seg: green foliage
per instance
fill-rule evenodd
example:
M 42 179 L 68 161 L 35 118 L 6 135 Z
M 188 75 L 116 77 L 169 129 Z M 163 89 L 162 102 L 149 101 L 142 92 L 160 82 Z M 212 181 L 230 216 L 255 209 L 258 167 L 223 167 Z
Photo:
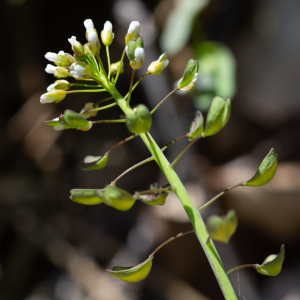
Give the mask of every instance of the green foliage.
M 145 133 L 150 131 L 152 123 L 152 116 L 149 110 L 145 105 L 141 104 L 137 106 L 135 113 L 130 114 L 126 116 L 126 124 L 129 131 L 135 134 L 138 133 Z
M 106 153 L 104 156 L 100 156 L 96 157 L 92 156 L 87 156 L 84 160 L 84 161 L 78 164 L 78 167 L 83 170 L 96 170 L 103 169 L 107 164 L 109 156 Z
M 64 115 L 61 115 L 59 118 L 59 123 L 67 128 L 78 129 L 90 129 L 92 125 L 92 123 L 88 121 L 81 115 L 71 110 L 65 110 Z
M 103 202 L 107 205 L 112 207 L 118 210 L 123 211 L 129 210 L 134 204 L 136 200 L 126 191 L 115 186 L 111 186 L 106 187 L 104 191 L 104 195 Z M 102 194 L 98 195 L 100 194 L 97 191 L 97 195 L 101 197 Z
M 194 121 L 192 121 L 189 127 L 189 131 L 188 135 L 189 137 L 189 141 L 192 141 L 203 133 L 204 129 L 204 119 L 200 111 L 196 111 L 195 116 L 195 117 Z
M 78 203 L 88 205 L 94 205 L 99 204 L 103 202 L 103 197 L 99 198 L 100 197 L 96 194 L 96 190 L 94 189 L 73 189 L 69 192 L 71 193 L 70 199 Z
M 245 186 L 256 186 L 254 187 L 262 186 L 268 183 L 272 180 L 275 175 L 277 168 L 277 156 L 275 150 L 272 148 L 266 157 L 265 157 L 256 173 L 251 179 L 245 182 L 244 183 Z

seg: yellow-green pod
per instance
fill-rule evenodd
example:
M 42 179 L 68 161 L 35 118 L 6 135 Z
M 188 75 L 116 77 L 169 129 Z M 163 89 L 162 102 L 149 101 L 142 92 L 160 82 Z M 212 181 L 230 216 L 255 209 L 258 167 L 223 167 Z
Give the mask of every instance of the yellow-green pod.
M 103 197 L 100 198 L 96 193 L 97 190 L 93 189 L 73 189 L 69 192 L 71 193 L 70 199 L 75 202 L 82 204 L 89 205 L 94 205 L 99 204 L 103 202 Z
M 88 156 L 84 158 L 83 162 L 82 162 L 77 165 L 80 169 L 85 170 L 97 170 L 102 169 L 107 165 L 108 159 L 109 156 L 106 154 L 103 156 Z
M 283 262 L 285 257 L 285 248 L 283 244 L 278 255 L 271 255 L 267 257 L 263 263 L 257 267 L 257 272 L 264 275 L 270 276 L 274 276 L 278 275 L 281 271 Z
M 131 282 L 137 282 L 142 280 L 147 277 L 150 272 L 152 266 L 152 262 L 153 258 L 149 257 L 147 260 L 140 264 L 136 266 L 132 267 L 114 267 L 113 270 L 107 270 L 109 273 L 115 277 L 124 281 Z
M 129 131 L 135 134 L 138 133 L 145 133 L 150 131 L 152 124 L 152 116 L 149 110 L 145 105 L 141 104 L 135 109 L 135 113 L 130 114 L 126 116 L 126 124 Z
M 273 147 L 266 157 L 265 157 L 256 173 L 251 179 L 243 183 L 244 186 L 256 186 L 254 187 L 262 186 L 268 183 L 272 180 L 275 175 L 277 168 L 277 156 L 275 151 Z
M 189 137 L 189 141 L 191 141 L 193 140 L 202 134 L 204 130 L 204 119 L 200 111 L 196 111 L 195 117 L 194 121 L 192 121 L 189 127 L 189 131 L 188 135 Z
M 238 224 L 238 221 L 236 213 L 234 210 L 230 210 L 226 215 L 227 216 L 220 217 L 216 215 L 214 215 L 208 218 L 207 223 L 207 230 L 211 238 L 213 239 L 224 243 L 228 243 L 231 237 L 235 232 L 237 228 Z

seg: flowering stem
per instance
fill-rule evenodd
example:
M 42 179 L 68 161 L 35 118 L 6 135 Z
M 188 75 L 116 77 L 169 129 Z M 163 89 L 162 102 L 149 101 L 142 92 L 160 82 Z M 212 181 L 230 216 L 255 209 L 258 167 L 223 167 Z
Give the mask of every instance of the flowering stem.
M 227 270 L 227 275 L 228 275 L 234 271 L 244 268 L 251 267 L 257 269 L 259 266 L 259 264 L 246 264 L 244 265 L 238 266 L 229 270 L 228 272 Z
M 133 82 L 135 73 L 135 69 L 133 69 L 130 83 L 129 93 L 127 101 L 127 106 L 129 106 L 130 102 L 131 95 L 132 91 Z
M 108 155 L 109 156 L 113 150 L 120 146 L 126 142 L 129 141 L 138 136 L 138 134 L 135 134 L 121 141 L 114 146 L 108 151 L 107 150 L 106 155 Z
M 111 70 L 110 56 L 109 51 L 109 46 L 106 46 L 106 50 L 108 63 L 108 80 L 110 80 Z
M 151 146 L 145 134 L 139 134 L 144 143 L 152 155 L 151 160 L 154 159 L 168 180 L 171 186 L 176 186 L 176 194 L 187 214 L 192 224 L 198 239 L 206 255 L 226 300 L 237 300 L 237 297 L 221 260 L 213 242 L 206 244 L 206 242 L 209 236 L 204 222 L 199 212 L 190 198 L 185 188 L 174 169 L 171 167 L 169 162 L 149 133 L 148 136 L 152 141 Z M 128 106 L 126 101 L 120 94 L 113 84 L 106 82 L 107 89 L 114 98 L 119 106 L 126 115 L 132 114 L 133 110 Z
M 96 90 L 78 90 L 68 91 L 65 93 L 69 94 L 74 93 L 91 92 L 106 92 L 106 90 L 104 89 L 98 89 L 100 90 L 94 89 Z
M 125 48 L 122 55 L 120 62 L 119 68 L 113 84 L 115 86 L 117 82 L 120 72 L 122 68 L 124 58 L 126 50 L 125 52 L 125 49 L 127 48 Z
M 243 181 L 230 187 L 226 189 L 217 195 L 205 204 L 198 209 L 199 211 L 200 212 L 212 203 L 222 196 L 227 192 L 237 187 L 242 186 L 243 188 Z
M 154 258 L 154 256 L 156 253 L 158 251 L 172 241 L 178 238 L 191 233 L 194 233 L 194 230 L 193 229 L 185 232 L 182 232 L 170 238 L 159 246 L 159 247 L 156 248 L 149 257 Z
M 100 85 L 95 85 L 83 84 L 73 83 L 69 85 L 71 86 L 69 87 L 76 86 L 91 87 L 97 88 L 102 86 Z
M 149 74 L 147 71 L 134 85 L 132 88 L 132 91 L 134 91 L 137 86 L 142 80 L 145 76 Z M 127 99 L 129 95 L 129 91 L 124 97 L 124 99 Z
M 166 101 L 172 94 L 178 90 L 178 87 L 176 87 L 173 91 L 168 94 L 156 107 L 151 111 L 151 115 L 152 114 Z
M 202 135 L 201 135 L 196 138 L 187 146 L 186 147 L 177 157 L 172 163 L 170 166 L 172 168 L 174 168 L 175 165 L 184 154 L 192 145 L 202 137 Z
M 101 59 L 98 53 L 96 56 L 99 64 L 100 70 L 100 74 L 105 75 L 103 76 L 107 78 L 107 74 L 104 67 Z
M 127 174 L 128 173 L 133 170 L 146 163 L 154 160 L 154 157 L 152 156 L 142 161 L 131 167 L 118 176 L 115 180 L 112 181 L 112 184 L 115 185 L 117 181 Z
M 162 148 L 161 149 L 162 153 L 164 151 L 170 146 L 179 141 L 183 139 L 188 138 L 188 137 L 189 136 L 185 135 L 181 137 L 180 137 L 176 139 L 175 139 Z
M 96 104 L 99 104 L 106 101 L 113 99 L 113 97 L 106 97 L 108 98 L 102 99 L 96 102 Z
M 126 122 L 126 119 L 118 119 L 114 120 L 104 120 L 92 121 L 92 124 L 109 123 L 122 123 Z
M 104 106 L 94 109 L 89 110 L 81 113 L 82 116 L 83 114 L 83 116 L 92 112 L 94 112 L 107 109 L 117 105 L 117 103 L 112 103 L 112 104 L 105 106 Z

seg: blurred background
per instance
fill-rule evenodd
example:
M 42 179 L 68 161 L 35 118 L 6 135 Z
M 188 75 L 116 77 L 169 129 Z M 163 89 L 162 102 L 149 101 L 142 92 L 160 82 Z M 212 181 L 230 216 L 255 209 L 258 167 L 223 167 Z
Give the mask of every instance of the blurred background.
M 143 103 L 152 108 L 172 90 L 175 82 L 181 77 L 187 62 L 191 58 L 198 59 L 200 67 L 198 81 L 189 93 L 173 95 L 155 114 L 151 133 L 161 146 L 186 133 L 197 109 L 205 113 L 214 95 L 233 98 L 231 120 L 219 134 L 196 143 L 175 167 L 184 182 L 196 206 L 200 206 L 222 190 L 252 176 L 272 146 L 276 149 L 279 161 L 278 170 L 272 182 L 261 188 L 239 188 L 227 194 L 203 212 L 204 219 L 213 214 L 225 214 L 228 209 L 236 209 L 240 226 L 228 245 L 215 242 L 226 269 L 246 263 L 261 263 L 269 254 L 278 253 L 281 245 L 286 244 L 286 259 L 281 273 L 276 277 L 266 277 L 249 268 L 232 273 L 230 278 L 240 298 L 250 300 L 300 300 L 300 216 L 300 83 L 300 2 L 296 0 L 241 1 L 237 0 L 108 0 L 93 1 L 0 0 L 0 16 L 2 44 L 0 60 L 1 120 L 0 230 L 0 300 L 137 300 L 141 299 L 170 300 L 217 300 L 223 297 L 205 256 L 195 236 L 189 235 L 176 240 L 157 253 L 151 273 L 146 279 L 138 283 L 125 283 L 114 278 L 104 270 L 117 265 L 134 265 L 144 261 L 158 245 L 173 235 L 191 228 L 179 201 L 171 193 L 164 207 L 149 207 L 137 202 L 128 212 L 119 212 L 105 205 L 85 206 L 72 202 L 68 196 L 71 188 L 103 188 L 130 166 L 148 157 L 149 153 L 140 139 L 134 139 L 113 152 L 105 170 L 87 172 L 79 170 L 75 165 L 88 155 L 102 155 L 115 144 L 130 135 L 123 124 L 97 124 L 88 132 L 70 130 L 57 132 L 42 122 L 54 118 L 68 108 L 78 112 L 88 102 L 97 102 L 100 94 L 76 94 L 67 96 L 61 103 L 40 105 L 39 98 L 56 79 L 43 71 L 48 63 L 44 57 L 45 53 L 63 50 L 72 53 L 68 39 L 74 35 L 85 44 L 84 20 L 91 18 L 99 34 L 106 20 L 111 20 L 116 38 L 110 48 L 112 62 L 118 61 L 124 48 L 124 38 L 131 21 L 138 20 L 142 26 L 141 33 L 145 43 L 146 59 L 142 68 L 137 72 L 136 79 L 143 75 L 150 63 L 166 50 L 171 64 L 160 76 L 147 76 L 133 93 L 132 104 Z M 133 171 L 118 182 L 118 186 L 132 192 L 145 189 L 153 182 L 167 183 L 159 168 L 152 162 Z M 125 58 L 125 73 L 121 74 L 117 86 L 123 95 L 128 91 L 131 73 L 127 58 Z M 188 142 L 182 141 L 167 149 L 167 157 L 172 161 Z M 95 119 L 119 118 L 120 110 L 116 107 L 99 113 Z M 100 54 L 106 66 L 104 46 Z

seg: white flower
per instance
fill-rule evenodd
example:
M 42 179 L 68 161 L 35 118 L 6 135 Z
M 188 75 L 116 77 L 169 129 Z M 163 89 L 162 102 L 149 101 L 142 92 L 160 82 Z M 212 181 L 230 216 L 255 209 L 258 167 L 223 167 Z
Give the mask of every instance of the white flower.
M 72 46 L 76 45 L 78 42 L 76 37 L 74 36 L 72 36 L 72 37 L 68 39 L 68 40 L 71 45 Z
M 57 67 L 54 66 L 50 64 L 48 64 L 45 70 L 46 72 L 50 74 L 54 74 Z
M 103 29 L 105 34 L 109 33 L 108 32 L 112 33 L 112 28 L 113 30 L 112 23 L 110 21 L 106 21 L 104 25 L 104 29 Z
M 77 41 L 76 37 L 74 36 L 73 36 L 69 39 L 68 40 L 72 47 L 72 49 L 77 56 L 82 56 L 84 53 L 84 49 L 81 43 Z
M 140 23 L 137 21 L 132 21 L 130 24 L 128 31 L 129 34 L 131 34 L 133 39 L 138 37 L 138 36 L 140 32 Z
M 72 64 L 70 72 L 71 76 L 72 76 L 76 79 L 88 79 L 91 77 L 92 73 L 91 67 L 86 64 L 82 62 L 76 62 Z
M 68 58 L 66 57 L 64 52 L 62 51 L 61 50 L 58 54 L 49 52 L 47 54 L 46 52 L 45 58 L 52 62 L 53 62 L 57 65 L 61 67 L 65 67 L 70 65 L 71 64 Z
M 66 96 L 66 91 L 60 90 L 55 90 L 57 91 L 49 92 L 44 94 L 40 97 L 40 101 L 42 104 L 55 102 L 56 103 L 57 103 L 63 100 Z
M 64 80 L 57 80 L 56 82 L 48 86 L 47 91 L 50 92 L 56 90 L 65 90 L 65 91 L 69 90 L 69 89 L 71 85 L 68 81 Z
M 136 60 L 139 61 L 144 61 L 145 57 L 145 53 L 144 49 L 139 47 L 140 48 L 136 48 L 134 53 L 135 57 Z
M 112 23 L 108 21 L 106 21 L 104 25 L 104 29 L 102 30 L 101 35 L 102 41 L 105 46 L 109 46 L 112 42 L 114 38 L 114 33 L 112 32 L 113 26 L 112 28 Z
M 149 66 L 148 68 L 148 72 L 152 75 L 158 75 L 162 73 L 165 68 L 166 68 L 169 63 L 169 60 L 167 58 L 166 53 L 163 53 L 159 58 L 157 61 L 153 61 Z
M 91 19 L 88 19 L 84 21 L 84 25 L 88 33 L 89 32 L 90 32 L 94 30 L 94 25 Z

